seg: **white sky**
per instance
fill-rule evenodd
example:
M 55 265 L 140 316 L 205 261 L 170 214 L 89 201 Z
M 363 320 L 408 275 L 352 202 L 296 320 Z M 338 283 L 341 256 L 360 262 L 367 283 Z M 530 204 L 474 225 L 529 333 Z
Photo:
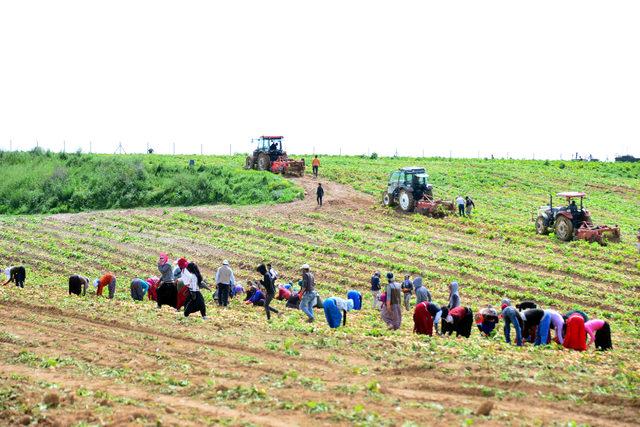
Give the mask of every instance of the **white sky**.
M 265 134 L 285 134 L 288 152 L 327 152 L 392 154 L 397 148 L 400 155 L 438 154 L 459 156 L 500 155 L 566 158 L 573 152 L 591 153 L 603 158 L 627 151 L 640 156 L 640 1 L 354 1 L 123 1 L 7 1 L 0 2 L 0 148 L 29 149 L 36 143 L 59 151 L 65 139 L 67 151 L 93 146 L 93 151 L 112 152 L 120 140 L 128 151 L 143 151 L 148 141 L 158 152 L 171 152 L 174 141 L 177 152 L 210 153 L 248 152 L 250 138 Z

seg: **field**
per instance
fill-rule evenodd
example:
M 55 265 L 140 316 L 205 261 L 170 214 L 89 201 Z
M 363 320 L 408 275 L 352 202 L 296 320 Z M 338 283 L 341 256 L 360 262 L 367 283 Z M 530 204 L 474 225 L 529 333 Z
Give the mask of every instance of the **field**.
M 289 203 L 234 206 L 160 207 L 46 215 L 0 216 L 0 258 L 5 265 L 25 264 L 29 273 L 24 291 L 10 286 L 0 289 L 0 424 L 77 425 L 127 424 L 136 425 L 316 425 L 637 425 L 640 412 L 640 358 L 637 353 L 640 336 L 640 260 L 634 245 L 636 228 L 640 225 L 640 166 L 559 162 L 425 159 L 372 159 L 324 157 L 320 180 L 326 188 L 325 206 L 316 208 L 314 193 L 317 181 L 310 177 L 291 180 L 307 192 L 305 199 Z M 411 314 L 404 312 L 402 329 L 388 332 L 368 297 L 369 278 L 374 270 L 422 275 L 437 302 L 446 302 L 448 281 L 460 281 L 462 303 L 475 309 L 486 304 L 498 305 L 501 298 L 528 299 L 562 310 L 578 308 L 612 323 L 614 350 L 607 353 L 566 351 L 557 346 L 515 348 L 504 343 L 500 335 L 486 340 L 474 332 L 469 340 L 449 337 L 419 337 L 413 334 Z M 263 311 L 234 301 L 226 311 L 209 304 L 209 321 L 195 316 L 186 319 L 168 308 L 157 310 L 151 302 L 131 302 L 128 289 L 130 278 L 153 275 L 158 251 L 195 260 L 210 280 L 223 259 L 229 259 L 240 282 L 256 278 L 255 265 L 270 260 L 285 280 L 297 280 L 301 263 L 312 265 L 322 297 L 343 296 L 349 288 L 365 293 L 365 310 L 350 313 L 346 327 L 330 331 L 319 312 L 319 323 L 306 324 L 300 311 L 286 310 L 280 301 L 274 305 L 285 313 L 267 324 Z M 426 165 L 438 194 L 449 199 L 460 193 L 474 197 L 478 210 L 473 218 L 432 219 L 398 213 L 380 206 L 379 197 L 388 173 L 398 166 L 413 164 Z M 536 236 L 529 212 L 546 201 L 550 191 L 585 190 L 595 222 L 621 225 L 624 242 L 603 247 L 585 242 L 560 243 L 554 236 Z M 67 297 L 66 277 L 76 272 L 94 277 L 107 269 L 118 276 L 116 299 Z M 206 158 L 209 163 L 230 166 L 241 157 Z M 494 404 L 488 415 L 478 414 L 480 406 Z

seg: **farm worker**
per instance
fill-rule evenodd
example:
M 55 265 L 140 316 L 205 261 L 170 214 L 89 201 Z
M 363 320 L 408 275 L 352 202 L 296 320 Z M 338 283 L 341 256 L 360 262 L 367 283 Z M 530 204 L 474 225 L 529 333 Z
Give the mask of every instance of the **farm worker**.
M 610 329 L 608 322 L 598 319 L 593 319 L 585 322 L 585 328 L 586 332 L 589 336 L 589 341 L 587 344 L 587 348 L 594 341 L 596 349 L 603 350 L 608 350 L 612 348 L 611 334 Z
M 232 270 L 229 265 L 229 260 L 224 260 L 221 267 L 217 270 L 215 279 L 216 281 L 218 293 L 218 305 L 226 307 L 228 306 L 229 295 L 231 291 L 231 287 L 235 285 L 235 279 L 234 274 Z
M 557 340 L 559 344 L 563 344 L 563 331 L 565 322 L 563 317 L 560 313 L 555 310 L 550 309 L 545 311 L 549 312 L 551 324 L 555 330 Z
M 245 304 L 251 304 L 255 305 L 264 306 L 264 294 L 259 288 L 258 284 L 252 282 L 249 289 L 246 294 L 244 300 Z
M 436 333 L 440 333 L 438 327 L 440 323 L 442 312 L 441 308 L 437 303 L 431 302 L 426 303 L 425 301 L 427 309 L 431 315 Z
M 320 164 L 320 161 L 317 155 L 315 155 L 313 160 L 312 161 L 312 169 L 314 177 L 317 178 L 318 176 L 318 172 Z
M 113 299 L 114 297 L 116 286 L 116 277 L 111 273 L 106 273 L 100 278 L 93 282 L 97 285 L 97 289 L 96 296 L 102 296 L 103 288 L 107 285 L 109 293 L 108 299 Z
M 589 319 L 587 315 L 584 311 L 578 310 L 572 310 L 568 312 L 563 316 L 567 319 L 573 315 L 573 314 L 577 314 L 581 316 L 584 320 L 585 322 L 589 321 Z
M 468 196 L 465 197 L 465 202 L 466 214 L 467 216 L 471 216 L 471 213 L 472 211 L 475 207 L 475 205 L 472 199 Z
M 442 310 L 442 316 L 444 319 L 442 326 L 442 335 L 450 334 L 449 335 L 456 331 L 456 336 L 461 336 L 469 338 L 473 323 L 473 313 L 471 309 L 467 307 L 459 306 L 452 309 L 444 308 Z
M 300 309 L 300 296 L 298 292 L 294 292 L 292 291 L 290 296 L 287 300 L 286 305 L 287 308 L 298 309 Z
M 585 320 L 579 313 L 575 313 L 570 316 L 566 322 L 566 333 L 564 337 L 563 345 L 565 348 L 579 351 L 585 351 L 587 347 L 586 340 Z
M 284 285 L 279 285 L 278 288 L 278 294 L 276 298 L 278 300 L 283 300 L 288 301 L 291 296 L 292 292 L 288 289 L 283 286 Z
M 403 293 L 404 305 L 407 312 L 410 308 L 410 302 L 412 294 L 413 288 L 413 284 L 409 275 L 405 275 L 404 280 L 401 286 L 401 289 Z
M 200 290 L 200 285 L 203 280 L 198 268 L 193 262 L 189 263 L 184 257 L 179 260 L 179 265 L 182 271 L 181 280 L 188 289 L 189 293 L 184 309 L 184 316 L 187 317 L 192 313 L 200 311 L 203 320 L 207 320 L 206 311 L 206 307 L 204 299 Z
M 310 266 L 306 264 L 301 265 L 302 277 L 302 282 L 300 294 L 301 297 L 300 308 L 308 317 L 307 323 L 312 323 L 314 320 L 314 315 L 313 308 L 316 303 L 317 295 L 315 288 L 315 279 L 313 274 L 310 270 Z
M 402 309 L 401 311 L 402 296 L 401 285 L 395 282 L 393 273 L 389 272 L 386 275 L 388 282 L 386 289 L 386 297 L 382 307 L 381 314 L 383 321 L 388 325 L 389 329 L 396 330 L 400 328 L 402 319 Z
M 69 291 L 69 295 L 74 294 L 80 296 L 80 295 L 85 296 L 87 290 L 90 283 L 90 280 L 86 277 L 78 275 L 73 275 L 68 278 Z
M 413 332 L 417 334 L 427 335 L 432 336 L 433 332 L 433 318 L 431 314 L 428 309 L 428 302 L 425 301 L 418 303 L 415 307 L 413 316 L 414 324 Z
M 544 314 L 540 321 L 536 331 L 534 345 L 536 346 L 549 344 L 550 340 L 551 314 L 549 310 L 543 310 Z
M 371 291 L 373 300 L 372 301 L 372 309 L 380 308 L 380 302 L 379 300 L 381 288 L 380 281 L 380 272 L 376 271 L 371 278 Z
M 459 195 L 456 199 L 456 203 L 458 207 L 459 216 L 464 216 L 465 212 L 465 199 L 461 196 Z
M 536 335 L 536 331 L 545 313 L 542 309 L 534 308 L 536 309 L 529 309 L 522 312 L 522 316 L 524 321 L 523 338 L 527 341 L 534 342 Z
M 317 204 L 320 206 L 322 206 L 322 202 L 324 194 L 324 190 L 321 183 L 318 183 L 318 186 L 316 191 L 317 199 Z
M 413 280 L 413 286 L 416 296 L 416 304 L 423 302 L 432 302 L 432 297 L 428 289 L 423 285 L 423 281 L 422 277 L 418 276 Z
M 486 307 L 481 309 L 476 315 L 476 324 L 481 334 L 485 336 L 490 336 L 494 330 L 497 323 L 498 323 L 499 319 L 497 311 L 491 306 Z
M 531 301 L 524 301 L 514 306 L 520 311 L 521 311 L 529 309 L 533 309 L 537 308 L 537 304 L 535 302 Z
M 263 278 L 260 283 L 265 290 L 265 295 L 264 306 L 266 314 L 267 320 L 269 321 L 271 317 L 271 312 L 279 314 L 278 310 L 271 307 L 270 304 L 273 299 L 275 295 L 275 287 L 272 278 L 264 264 L 260 264 L 257 268 L 257 271 L 262 274 Z
M 234 296 L 235 298 L 236 295 L 243 294 L 245 291 L 244 287 L 241 285 L 237 283 L 236 284 L 232 289 L 232 296 Z
M 353 301 L 353 309 L 356 310 L 361 310 L 362 306 L 362 294 L 359 292 L 355 290 L 349 290 L 347 294 L 347 299 Z
M 174 283 L 174 276 L 173 272 L 172 267 L 168 262 L 168 255 L 165 253 L 160 253 L 158 261 L 158 269 L 161 275 L 160 280 L 160 285 L 164 283 Z
M 157 301 L 157 290 L 159 286 L 160 282 L 160 279 L 156 277 L 151 277 L 147 279 L 147 283 L 149 284 L 149 287 L 147 295 L 148 299 L 153 301 Z
M 516 342 L 517 346 L 522 346 L 522 328 L 523 320 L 519 312 L 516 308 L 511 305 L 511 301 L 506 298 L 502 300 L 502 315 L 504 322 L 504 334 L 506 343 L 511 343 L 510 332 L 510 327 L 512 323 L 516 333 Z
M 330 328 L 336 328 L 340 326 L 341 320 L 344 327 L 346 325 L 347 312 L 353 309 L 354 305 L 353 300 L 334 297 L 325 299 L 323 306 L 326 320 Z
M 274 269 L 270 263 L 268 263 L 267 266 L 268 271 L 272 278 L 272 280 L 275 286 L 276 281 L 278 278 L 278 274 L 276 270 Z
M 5 269 L 5 275 L 7 280 L 2 284 L 4 286 L 13 281 L 17 287 L 24 288 L 24 283 L 26 279 L 26 269 L 22 266 L 12 266 Z
M 130 290 L 131 295 L 132 299 L 138 301 L 142 301 L 147 293 L 149 288 L 149 284 L 144 280 L 139 278 L 136 278 L 131 281 Z
M 460 306 L 459 285 L 457 281 L 454 281 L 449 284 L 449 301 L 448 308 L 451 309 L 455 308 L 459 306 Z

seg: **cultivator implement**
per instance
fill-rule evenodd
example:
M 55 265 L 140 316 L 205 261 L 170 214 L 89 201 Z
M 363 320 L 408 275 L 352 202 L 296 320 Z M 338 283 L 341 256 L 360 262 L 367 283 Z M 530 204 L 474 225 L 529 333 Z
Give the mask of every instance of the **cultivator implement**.
M 280 156 L 277 160 L 273 161 L 271 165 L 271 171 L 274 173 L 280 173 L 286 176 L 292 176 L 303 177 L 305 169 L 305 164 L 304 160 L 300 160 L 290 159 L 285 156 Z
M 415 211 L 423 215 L 436 218 L 442 218 L 450 214 L 455 212 L 455 206 L 453 202 L 445 201 L 439 199 L 435 200 L 426 197 L 416 202 Z
M 607 241 L 616 243 L 620 241 L 620 230 L 617 225 L 613 227 L 600 225 L 594 225 L 590 222 L 584 221 L 576 231 L 575 238 L 588 241 L 589 243 L 597 242 L 601 245 L 605 245 Z

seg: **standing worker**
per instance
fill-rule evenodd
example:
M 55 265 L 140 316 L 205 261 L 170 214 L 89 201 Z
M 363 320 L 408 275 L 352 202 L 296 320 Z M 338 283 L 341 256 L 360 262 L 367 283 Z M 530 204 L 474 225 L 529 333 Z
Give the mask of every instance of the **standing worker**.
M 206 305 L 200 289 L 203 280 L 198 268 L 195 263 L 189 262 L 182 257 L 179 261 L 179 265 L 181 269 L 181 279 L 185 287 L 188 287 L 189 293 L 184 308 L 184 317 L 188 317 L 192 313 L 200 311 L 203 320 L 207 320 L 206 311 Z
M 475 205 L 472 199 L 468 196 L 466 196 L 465 200 L 466 216 L 468 217 L 472 216 L 471 215 L 472 210 L 475 208 Z
M 379 310 L 381 304 L 379 300 L 381 287 L 380 282 L 380 277 L 381 275 L 379 271 L 376 271 L 371 278 L 371 291 L 373 300 L 372 303 L 372 308 L 374 309 L 378 308 Z
M 312 169 L 314 177 L 317 178 L 318 176 L 318 172 L 320 164 L 320 161 L 317 155 L 315 155 L 313 160 L 312 161 Z
M 321 183 L 319 183 L 317 189 L 316 193 L 317 197 L 317 204 L 320 206 L 322 206 L 322 201 L 324 194 L 324 190 Z
M 459 195 L 456 199 L 456 203 L 458 207 L 458 210 L 459 216 L 464 216 L 465 214 L 465 199 L 461 196 Z
M 410 308 L 410 302 L 412 295 L 413 288 L 413 284 L 411 279 L 409 275 L 405 275 L 404 280 L 401 286 L 402 291 L 403 293 L 405 310 L 406 308 L 407 312 Z
M 300 294 L 301 296 L 300 308 L 308 317 L 307 323 L 312 323 L 314 320 L 314 316 L 313 307 L 317 297 L 317 294 L 315 288 L 315 279 L 313 273 L 310 272 L 310 267 L 307 263 L 301 266 L 302 274 L 302 282 Z
M 229 265 L 229 260 L 224 260 L 221 267 L 217 270 L 215 278 L 218 290 L 218 305 L 221 306 L 227 307 L 231 288 L 235 284 L 235 280 L 233 272 Z
M 17 287 L 24 288 L 24 283 L 26 279 L 26 269 L 22 266 L 12 266 L 5 269 L 5 273 L 7 280 L 3 284 L 3 286 L 13 281 Z
M 402 302 L 401 291 L 401 285 L 395 282 L 393 273 L 389 272 L 386 275 L 388 282 L 386 289 L 386 300 L 382 307 L 381 314 L 383 321 L 387 324 L 389 329 L 396 330 L 400 328 L 402 319 L 402 315 L 401 306 Z
M 271 311 L 279 315 L 279 311 L 271 307 L 270 306 L 270 302 L 274 299 L 275 295 L 275 287 L 271 276 L 267 268 L 264 264 L 260 264 L 257 268 L 257 271 L 264 277 L 261 281 L 262 286 L 265 290 L 265 294 L 264 307 L 266 312 L 267 320 L 269 321 L 271 317 Z
M 423 302 L 432 302 L 432 298 L 431 294 L 427 288 L 423 284 L 423 280 L 421 276 L 417 276 L 413 282 L 414 291 L 416 295 L 416 304 Z

